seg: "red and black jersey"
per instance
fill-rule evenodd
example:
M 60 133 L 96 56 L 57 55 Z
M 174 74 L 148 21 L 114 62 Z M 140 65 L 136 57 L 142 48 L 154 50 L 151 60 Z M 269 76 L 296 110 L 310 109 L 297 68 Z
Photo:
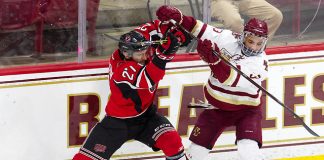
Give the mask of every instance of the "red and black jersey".
M 162 79 L 165 74 L 165 69 L 166 63 L 170 60 L 164 60 L 153 54 L 153 58 L 150 58 L 144 66 L 132 60 L 126 60 L 119 50 L 116 50 L 113 54 L 110 60 L 109 82 L 110 86 L 111 94 L 110 98 L 106 107 L 106 111 L 107 115 L 115 117 L 123 118 L 134 117 L 139 115 L 143 113 L 153 102 L 154 97 L 156 90 L 158 86 L 158 82 Z M 176 29 L 168 24 L 162 24 L 160 20 L 155 20 L 152 22 L 143 24 L 134 30 L 140 33 L 149 41 L 153 41 L 162 39 L 166 33 L 170 31 L 178 34 L 180 42 L 184 44 L 186 41 L 191 40 L 184 37 L 186 36 L 181 36 Z M 155 52 L 155 46 L 153 46 L 147 50 Z
M 167 61 L 161 60 L 155 55 L 152 60 L 148 60 L 146 64 L 142 65 L 132 60 L 126 60 L 118 49 L 113 54 L 110 60 L 109 82 L 111 93 L 111 95 L 105 110 L 106 110 L 107 115 L 115 117 L 124 118 L 134 117 L 139 115 L 145 111 L 153 102 L 154 97 L 156 90 L 158 86 L 158 82 L 162 79 L 165 74 L 165 68 Z

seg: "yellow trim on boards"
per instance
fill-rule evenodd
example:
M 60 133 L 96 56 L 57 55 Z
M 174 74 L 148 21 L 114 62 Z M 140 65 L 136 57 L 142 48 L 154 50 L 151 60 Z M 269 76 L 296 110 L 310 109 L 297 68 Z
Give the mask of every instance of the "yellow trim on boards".
M 279 160 L 324 160 L 324 155 L 320 155 L 316 156 L 306 156 L 302 157 L 288 158 L 276 159 Z

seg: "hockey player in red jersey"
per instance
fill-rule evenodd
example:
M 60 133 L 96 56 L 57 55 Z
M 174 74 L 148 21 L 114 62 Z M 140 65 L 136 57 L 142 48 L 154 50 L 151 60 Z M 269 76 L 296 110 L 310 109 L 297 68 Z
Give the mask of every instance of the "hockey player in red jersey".
M 241 160 L 262 160 L 262 155 L 259 149 L 262 145 L 261 110 L 260 106 L 261 102 L 261 91 L 215 55 L 212 50 L 216 51 L 231 63 L 257 83 L 261 85 L 261 83 L 266 77 L 268 65 L 268 61 L 264 50 L 266 45 L 268 34 L 267 24 L 263 21 L 254 18 L 249 20 L 245 25 L 243 33 L 235 33 L 229 30 L 225 30 L 213 27 L 198 20 L 196 20 L 192 17 L 183 15 L 177 8 L 170 6 L 161 6 L 157 11 L 157 17 L 164 23 L 170 23 L 171 18 L 198 38 L 198 42 L 197 51 L 203 61 L 207 62 L 211 70 L 211 74 L 207 82 L 204 87 L 204 94 L 207 101 L 214 109 L 205 110 L 201 113 L 189 138 L 192 142 L 187 152 L 188 158 L 192 160 L 202 160 L 206 158 L 218 138 L 227 127 L 232 126 L 236 126 L 236 143 L 238 148 L 238 152 Z
M 185 36 L 180 34 L 170 26 L 161 24 L 160 20 L 155 20 L 154 22 L 145 24 L 132 31 L 125 34 L 120 37 L 119 48 L 115 50 L 110 59 L 109 74 L 109 82 L 111 94 L 105 110 L 106 115 L 92 130 L 78 153 L 74 156 L 73 160 L 99 160 L 110 159 L 114 152 L 122 146 L 127 140 L 137 140 L 150 147 L 155 151 L 162 150 L 165 155 L 167 160 L 185 160 L 186 158 L 181 140 L 181 138 L 167 118 L 158 114 L 156 106 L 152 104 L 159 81 L 165 76 L 165 71 L 166 63 L 172 60 L 180 45 L 187 43 Z M 166 43 L 149 45 L 152 41 L 164 39 Z M 176 38 L 175 34 L 180 35 Z

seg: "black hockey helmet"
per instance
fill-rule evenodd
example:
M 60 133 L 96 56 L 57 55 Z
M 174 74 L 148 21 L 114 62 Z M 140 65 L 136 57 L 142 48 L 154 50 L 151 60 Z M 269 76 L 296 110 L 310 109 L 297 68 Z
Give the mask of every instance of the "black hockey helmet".
M 123 34 L 120 38 L 119 44 L 118 45 L 119 49 L 123 52 L 127 52 L 129 56 L 132 56 L 133 52 L 145 50 L 147 49 L 149 45 L 144 44 L 146 43 L 140 43 L 146 41 L 145 37 L 140 33 L 135 31 L 130 31 L 130 32 Z

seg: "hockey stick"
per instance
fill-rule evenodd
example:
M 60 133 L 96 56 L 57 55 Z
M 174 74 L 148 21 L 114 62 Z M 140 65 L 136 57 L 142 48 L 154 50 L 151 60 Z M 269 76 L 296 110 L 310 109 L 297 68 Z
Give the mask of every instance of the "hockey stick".
M 167 42 L 167 40 L 158 40 L 154 41 L 148 41 L 135 43 L 133 42 L 128 42 L 126 43 L 137 45 L 149 46 L 153 44 L 162 44 Z M 106 33 L 103 34 L 103 35 L 113 40 L 119 42 L 124 43 L 126 42 L 123 42 L 116 38 Z
M 244 73 L 222 56 L 218 53 L 216 51 L 212 50 L 213 54 L 217 56 L 219 58 L 229 66 L 237 72 L 247 80 L 257 87 L 259 89 L 263 91 L 266 95 L 270 97 L 284 108 L 290 112 L 291 114 L 295 116 L 307 131 L 314 136 L 318 137 L 320 136 L 316 133 L 306 124 L 305 123 L 302 118 L 295 113 L 292 109 L 287 106 L 282 102 L 270 93 L 260 85 L 251 79 Z M 175 21 L 171 19 L 170 22 L 172 23 L 188 34 L 194 39 L 198 39 L 192 33 L 187 30 L 182 26 Z
M 195 108 L 210 109 L 218 109 L 218 108 L 210 104 L 204 102 L 200 100 L 198 100 L 198 103 L 194 102 L 188 103 L 190 104 L 186 107 L 191 108 Z

